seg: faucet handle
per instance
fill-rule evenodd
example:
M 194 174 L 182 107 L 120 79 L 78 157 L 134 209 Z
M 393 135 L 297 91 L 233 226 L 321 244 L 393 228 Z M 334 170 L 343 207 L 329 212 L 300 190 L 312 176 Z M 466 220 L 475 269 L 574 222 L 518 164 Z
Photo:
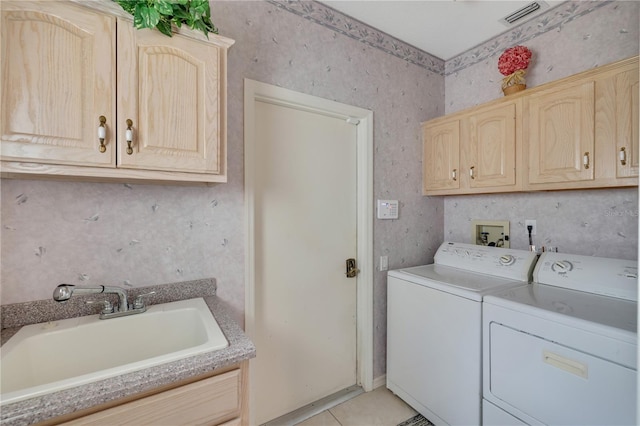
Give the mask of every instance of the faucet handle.
M 109 300 L 99 301 L 88 300 L 83 303 L 88 304 L 102 303 L 103 305 L 102 311 L 99 313 L 103 314 L 107 314 L 115 312 L 114 311 L 114 307 L 112 303 Z
M 151 291 L 151 292 L 138 295 L 136 297 L 133 304 L 133 309 L 141 309 L 145 307 L 145 302 L 143 298 L 151 295 L 156 294 L 156 291 Z

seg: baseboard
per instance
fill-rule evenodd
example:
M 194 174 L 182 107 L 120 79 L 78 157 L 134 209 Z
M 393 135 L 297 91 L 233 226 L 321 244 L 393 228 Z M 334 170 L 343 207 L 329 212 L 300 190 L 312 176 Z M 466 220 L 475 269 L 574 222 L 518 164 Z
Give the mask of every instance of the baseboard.
M 386 386 L 386 374 L 384 374 L 373 379 L 373 389 L 380 388 L 378 387 Z

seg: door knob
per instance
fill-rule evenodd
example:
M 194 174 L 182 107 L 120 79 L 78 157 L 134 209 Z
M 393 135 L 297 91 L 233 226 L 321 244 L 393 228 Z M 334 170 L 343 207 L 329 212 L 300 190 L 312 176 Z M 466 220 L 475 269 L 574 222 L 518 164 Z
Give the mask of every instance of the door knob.
M 359 272 L 359 270 L 356 266 L 356 260 L 353 258 L 351 258 L 346 260 L 346 275 L 349 279 L 350 278 L 356 277 Z

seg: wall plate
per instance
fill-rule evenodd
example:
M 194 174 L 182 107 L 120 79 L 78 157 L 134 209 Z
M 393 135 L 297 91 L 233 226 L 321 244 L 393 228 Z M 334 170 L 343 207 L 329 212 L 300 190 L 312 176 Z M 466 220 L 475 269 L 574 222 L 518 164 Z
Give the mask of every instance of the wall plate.
M 377 219 L 398 219 L 399 213 L 399 204 L 398 200 L 377 200 Z
M 481 220 L 472 220 L 471 244 L 509 248 L 510 248 L 509 227 L 509 221 Z

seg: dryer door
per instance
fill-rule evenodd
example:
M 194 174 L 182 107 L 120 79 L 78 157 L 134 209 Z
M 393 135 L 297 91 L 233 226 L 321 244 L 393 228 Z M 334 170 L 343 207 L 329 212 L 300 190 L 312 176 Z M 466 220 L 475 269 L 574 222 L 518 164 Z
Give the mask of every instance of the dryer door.
M 627 367 L 585 353 L 497 323 L 492 323 L 490 329 L 490 388 L 493 395 L 530 416 L 546 424 L 582 425 L 625 424 L 635 424 L 636 371 Z

